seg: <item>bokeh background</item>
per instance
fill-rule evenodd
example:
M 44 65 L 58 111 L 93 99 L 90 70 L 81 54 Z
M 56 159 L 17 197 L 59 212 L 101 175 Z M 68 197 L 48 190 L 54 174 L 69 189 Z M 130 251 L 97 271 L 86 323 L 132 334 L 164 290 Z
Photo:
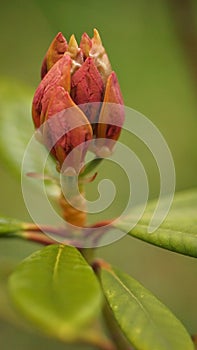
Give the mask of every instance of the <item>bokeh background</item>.
M 100 0 L 96 2 L 88 0 L 84 1 L 18 0 L 19 1 L 1 2 L 0 19 L 0 77 L 34 89 L 39 83 L 40 66 L 44 55 L 51 41 L 58 31 L 62 31 L 67 38 L 74 32 L 78 41 L 85 30 L 91 37 L 93 28 L 96 27 L 100 32 L 114 69 L 117 73 L 126 105 L 139 111 L 148 117 L 160 129 L 169 145 L 174 159 L 177 177 L 176 191 L 196 187 L 197 157 L 197 1 L 181 0 L 141 0 L 137 1 L 131 0 Z M 120 241 L 99 250 L 97 254 L 131 274 L 153 292 L 179 317 L 191 333 L 197 333 L 197 265 L 194 259 L 171 253 L 136 240 L 126 236 Z M 7 309 L 4 310 L 4 294 L 0 289 L 0 342 L 2 350 L 18 349 L 22 350 L 61 349 L 67 349 L 66 346 L 24 331 L 8 322 Z M 27 220 L 28 214 L 21 195 L 20 183 L 4 165 L 0 163 L 0 191 L 1 195 L 0 210 L 2 214 Z M 0 264 L 8 269 L 38 247 L 36 245 L 15 241 L 9 242 L 1 239 L 0 246 Z M 133 139 L 133 149 L 138 150 L 138 154 L 147 172 L 150 183 L 150 198 L 157 197 L 159 186 L 159 178 L 153 158 L 139 142 Z M 121 187 L 121 175 L 117 181 Z M 81 345 L 72 349 L 84 348 Z M 72 348 L 69 344 L 68 349 Z

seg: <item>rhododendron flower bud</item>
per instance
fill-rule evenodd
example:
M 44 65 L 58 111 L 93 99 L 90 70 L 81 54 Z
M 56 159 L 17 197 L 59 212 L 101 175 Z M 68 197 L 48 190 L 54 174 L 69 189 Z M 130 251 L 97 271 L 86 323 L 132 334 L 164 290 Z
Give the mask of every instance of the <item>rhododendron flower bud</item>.
M 67 49 L 68 47 L 67 42 L 62 33 L 58 33 L 57 35 L 52 42 L 46 54 L 42 64 L 41 71 L 41 79 L 43 79 L 43 78 L 49 70 L 63 55 Z
M 55 37 L 46 54 L 42 65 L 41 74 L 42 79 L 35 93 L 33 101 L 32 110 L 33 119 L 36 129 L 43 125 L 42 132 L 43 142 L 48 148 L 53 156 L 58 160 L 60 169 L 69 152 L 77 146 L 84 143 L 84 146 L 78 154 L 76 162 L 73 160 L 73 167 L 78 169 L 78 163 L 82 164 L 87 150 L 85 143 L 88 140 L 95 139 L 95 145 L 94 150 L 97 155 L 101 157 L 104 155 L 103 149 L 111 151 L 114 145 L 113 141 L 118 139 L 124 119 L 123 101 L 116 75 L 112 70 L 109 60 L 100 38 L 98 31 L 95 28 L 92 40 L 85 32 L 82 36 L 79 46 L 73 34 L 68 43 L 62 34 L 60 33 Z M 103 138 L 102 143 L 97 142 L 96 138 Z M 72 113 L 65 112 L 71 107 Z M 58 114 L 60 118 L 53 119 Z M 62 136 L 62 130 L 66 131 Z

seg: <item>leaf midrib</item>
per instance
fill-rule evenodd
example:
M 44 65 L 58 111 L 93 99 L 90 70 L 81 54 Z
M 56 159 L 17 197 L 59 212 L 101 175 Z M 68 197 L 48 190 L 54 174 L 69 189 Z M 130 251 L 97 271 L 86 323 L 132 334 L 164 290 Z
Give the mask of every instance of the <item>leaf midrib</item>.
M 58 251 L 56 257 L 53 270 L 52 279 L 53 283 L 56 283 L 58 276 L 58 270 L 61 256 L 63 252 L 64 247 L 63 245 L 59 245 L 58 247 Z
M 111 271 L 112 274 L 117 281 L 126 291 L 136 302 L 142 310 L 150 322 L 156 330 L 156 335 L 158 332 L 158 328 L 154 321 L 150 316 L 147 309 L 140 301 L 131 291 L 120 279 L 115 273 L 114 271 Z M 157 339 L 158 337 L 160 341 L 162 339 L 164 346 L 169 344 L 168 340 L 166 340 L 165 334 L 164 337 L 162 336 L 162 338 L 157 335 Z M 163 334 L 161 331 L 160 334 L 163 335 Z M 160 303 L 159 299 L 158 302 Z M 167 347 L 166 349 L 168 349 Z M 154 299 L 154 296 L 153 297 Z

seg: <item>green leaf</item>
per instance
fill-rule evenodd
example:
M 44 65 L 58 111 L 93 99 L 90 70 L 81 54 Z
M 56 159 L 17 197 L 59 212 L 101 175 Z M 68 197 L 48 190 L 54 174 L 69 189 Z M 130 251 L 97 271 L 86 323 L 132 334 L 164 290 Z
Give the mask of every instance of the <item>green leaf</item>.
M 14 302 L 23 315 L 45 333 L 63 340 L 72 341 L 79 339 L 84 327 L 88 325 L 98 314 L 100 309 L 102 300 L 100 287 L 91 267 L 87 263 L 77 249 L 70 246 L 56 245 L 52 245 L 35 253 L 21 263 L 14 273 L 11 276 L 9 285 L 11 296 Z
M 20 176 L 22 162 L 27 145 L 34 133 L 34 129 L 31 114 L 31 108 L 33 95 L 33 91 L 29 88 L 13 81 L 9 81 L 1 80 L 0 89 L 0 155 L 5 164 L 9 166 L 14 173 Z M 37 148 L 28 158 L 28 165 L 27 163 L 28 172 L 40 172 L 40 168 L 42 168 L 42 163 L 41 150 L 45 155 L 45 149 L 38 141 Z M 55 177 L 57 173 L 54 160 L 49 156 L 46 165 L 46 174 Z M 54 183 L 52 182 L 50 186 L 54 188 Z
M 21 323 L 23 322 L 19 319 L 18 315 L 13 308 L 10 302 L 10 300 L 7 289 L 7 280 L 8 276 L 13 269 L 15 265 L 13 261 L 13 259 L 1 259 L 0 262 L 0 319 L 7 320 L 7 321 L 13 323 L 11 324 L 16 324 L 19 326 L 26 327 L 26 323 Z
M 84 171 L 83 172 L 80 176 L 81 178 L 85 177 L 91 173 L 91 172 L 95 171 L 97 167 L 98 167 L 103 160 L 102 158 L 96 158 L 96 157 L 90 161 L 86 166 Z
M 18 326 L 26 327 L 30 328 L 30 325 L 27 325 L 26 319 L 24 322 L 24 318 L 20 318 L 18 312 L 14 309 L 9 296 L 8 289 L 8 279 L 10 275 L 21 261 L 23 259 L 27 256 L 38 250 L 38 245 L 22 240 L 13 240 L 9 241 L 2 237 L 0 244 L 0 318 Z
M 8 165 L 20 175 L 21 164 L 24 152 L 29 140 L 33 133 L 33 124 L 31 118 L 30 112 L 31 108 L 31 96 L 33 96 L 30 91 L 30 90 L 12 81 L 7 81 L 3 80 L 0 85 L 0 150 L 1 156 Z
M 12 234 L 13 234 L 22 230 L 23 230 L 24 226 L 24 223 L 19 221 L 19 220 L 14 219 L 0 216 L 0 237 L 2 236 L 6 236 Z
M 129 223 L 134 215 L 134 212 L 128 217 L 118 222 L 117 226 L 124 231 L 129 233 L 129 235 L 144 241 L 163 248 L 179 253 L 193 257 L 197 257 L 197 189 L 194 189 L 186 191 L 175 194 L 174 202 L 166 219 L 156 231 L 152 233 L 148 233 L 147 230 L 148 226 L 156 205 L 156 201 L 150 201 L 142 218 L 134 228 L 129 232 Z
M 189 335 L 178 319 L 154 296 L 139 283 L 128 275 L 108 266 L 102 266 L 100 272 L 101 283 L 110 307 L 120 327 L 125 335 L 134 347 L 138 350 L 193 350 L 193 345 Z

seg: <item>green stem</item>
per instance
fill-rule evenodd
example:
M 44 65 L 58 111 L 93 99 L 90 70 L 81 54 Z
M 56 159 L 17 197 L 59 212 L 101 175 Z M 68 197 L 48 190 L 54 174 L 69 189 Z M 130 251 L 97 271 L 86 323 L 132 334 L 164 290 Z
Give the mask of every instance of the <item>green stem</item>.
M 5 238 L 17 238 L 35 242 L 35 243 L 39 243 L 44 245 L 55 244 L 56 242 L 56 241 L 39 231 L 19 231 L 15 232 L 7 233 L 1 235 L 0 237 Z
M 79 248 L 79 250 L 80 252 L 88 263 L 90 265 L 92 265 L 92 263 L 95 257 L 95 249 L 93 248 Z
M 80 340 L 82 343 L 89 344 L 94 346 L 101 350 L 117 350 L 116 346 L 113 342 L 113 341 L 109 339 L 104 335 L 101 333 L 90 331 L 87 335 L 85 334 L 84 333 Z

